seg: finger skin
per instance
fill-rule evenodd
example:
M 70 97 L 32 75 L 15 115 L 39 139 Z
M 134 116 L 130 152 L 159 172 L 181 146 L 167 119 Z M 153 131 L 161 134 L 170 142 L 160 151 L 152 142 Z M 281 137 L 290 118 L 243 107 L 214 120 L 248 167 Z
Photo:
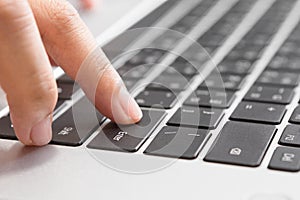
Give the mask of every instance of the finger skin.
M 125 88 L 119 76 L 113 68 L 103 52 L 99 49 L 92 35 L 82 21 L 73 7 L 65 1 L 59 0 L 40 1 L 36 0 L 25 1 L 13 0 L 2 0 L 0 3 L 0 58 L 2 62 L 0 69 L 0 83 L 7 95 L 11 117 L 17 137 L 26 145 L 42 145 L 47 144 L 50 140 L 52 135 L 51 131 L 52 113 L 56 103 L 57 97 L 57 88 L 52 73 L 49 58 L 55 63 L 63 67 L 66 72 L 74 79 L 77 79 L 79 83 L 86 92 L 88 97 L 94 102 L 96 106 L 102 113 L 118 123 L 126 124 L 138 122 L 142 116 L 141 110 Z M 89 58 L 87 63 L 85 58 Z M 82 72 L 79 76 L 77 72 Z
M 27 145 L 43 145 L 49 142 L 51 138 L 51 128 L 52 112 L 56 102 L 57 96 L 57 88 L 52 73 L 50 64 L 31 10 L 27 1 L 6 1 L 0 1 L 0 57 L 1 61 L 0 70 L 0 83 L 2 87 L 7 94 L 7 99 L 9 104 L 11 117 L 16 134 L 20 141 Z
M 76 10 L 68 3 L 62 0 L 40 1 L 34 0 L 30 0 L 32 9 L 37 21 L 38 26 L 45 46 L 48 53 L 55 63 L 62 67 L 66 73 L 79 83 L 91 101 L 93 101 L 100 112 L 111 119 L 122 124 L 128 124 L 138 122 L 142 116 L 142 112 L 135 102 L 124 89 L 124 85 L 121 79 L 101 49 L 97 48 L 97 44 L 94 38 L 86 26 L 80 18 Z M 122 98 L 120 92 L 122 90 Z M 119 108 L 114 110 L 115 107 Z

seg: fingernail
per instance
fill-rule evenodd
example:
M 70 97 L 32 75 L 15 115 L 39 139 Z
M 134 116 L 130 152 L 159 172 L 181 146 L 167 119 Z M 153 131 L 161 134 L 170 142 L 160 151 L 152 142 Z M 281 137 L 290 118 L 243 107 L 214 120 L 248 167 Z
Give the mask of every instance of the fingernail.
M 35 125 L 31 130 L 30 139 L 31 137 L 32 145 L 40 146 L 45 145 L 49 143 L 52 137 L 52 129 L 51 125 L 52 121 L 52 117 L 50 116 L 47 117 Z
M 129 93 L 125 86 L 121 86 L 121 88 L 117 96 L 116 101 L 116 107 L 112 108 L 115 120 L 117 123 L 128 124 L 136 123 L 136 122 L 140 121 L 143 115 L 143 114 L 140 108 L 136 102 L 133 98 Z

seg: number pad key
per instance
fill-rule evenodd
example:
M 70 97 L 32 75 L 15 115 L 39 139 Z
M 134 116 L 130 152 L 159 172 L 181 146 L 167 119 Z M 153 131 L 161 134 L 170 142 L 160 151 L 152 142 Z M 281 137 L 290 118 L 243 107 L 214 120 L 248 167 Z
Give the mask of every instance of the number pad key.
M 279 124 L 281 121 L 286 111 L 285 106 L 273 104 L 267 104 L 242 101 L 237 107 L 231 116 L 231 120 L 249 121 L 274 124 Z
M 288 104 L 291 102 L 294 94 L 293 90 L 289 88 L 282 88 L 274 87 L 259 85 L 254 85 L 248 92 L 245 96 L 244 99 L 248 101 L 264 102 L 269 103 Z

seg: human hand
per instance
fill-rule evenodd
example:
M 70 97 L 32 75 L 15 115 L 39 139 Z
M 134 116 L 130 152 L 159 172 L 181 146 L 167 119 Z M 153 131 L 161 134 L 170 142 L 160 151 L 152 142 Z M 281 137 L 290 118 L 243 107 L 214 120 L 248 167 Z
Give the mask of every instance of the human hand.
M 50 0 L 46 1 L 36 0 L 0 0 L 0 58 L 1 62 L 0 67 L 0 83 L 7 96 L 8 103 L 10 108 L 10 114 L 14 129 L 17 136 L 21 142 L 27 145 L 45 145 L 51 140 L 52 132 L 51 128 L 52 118 L 52 113 L 57 101 L 57 87 L 53 75 L 49 58 L 64 69 L 69 76 L 75 79 L 82 63 L 88 55 L 96 49 L 97 45 L 95 40 L 92 35 L 82 21 L 76 11 L 70 4 L 63 0 Z M 134 100 L 127 91 L 121 79 L 108 60 L 102 51 L 96 51 L 102 62 L 93 64 L 84 72 L 87 77 L 79 79 L 78 81 L 88 97 L 95 100 L 95 105 L 100 112 L 116 122 L 123 124 L 136 123 L 142 116 L 142 112 Z M 119 110 L 116 114 L 112 112 L 112 105 Z M 96 93 L 94 96 L 89 88 L 95 88 Z M 97 83 L 91 80 L 100 80 Z

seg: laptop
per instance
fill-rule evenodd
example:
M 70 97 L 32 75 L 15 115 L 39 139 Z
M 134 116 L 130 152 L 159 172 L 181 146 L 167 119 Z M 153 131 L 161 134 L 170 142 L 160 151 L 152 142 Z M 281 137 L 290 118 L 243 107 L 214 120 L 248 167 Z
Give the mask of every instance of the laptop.
M 142 109 L 143 117 L 139 123 L 132 125 L 119 125 L 111 122 L 100 114 L 87 99 L 79 86 L 58 68 L 55 72 L 58 78 L 59 98 L 55 111 L 52 143 L 42 148 L 25 147 L 17 141 L 9 117 L 8 108 L 3 109 L 0 121 L 0 199 L 116 199 L 145 200 L 152 199 L 259 200 L 300 200 L 298 184 L 300 177 L 300 86 L 300 1 L 294 0 L 171 0 L 154 2 L 155 6 L 124 30 L 115 34 L 102 47 Z

